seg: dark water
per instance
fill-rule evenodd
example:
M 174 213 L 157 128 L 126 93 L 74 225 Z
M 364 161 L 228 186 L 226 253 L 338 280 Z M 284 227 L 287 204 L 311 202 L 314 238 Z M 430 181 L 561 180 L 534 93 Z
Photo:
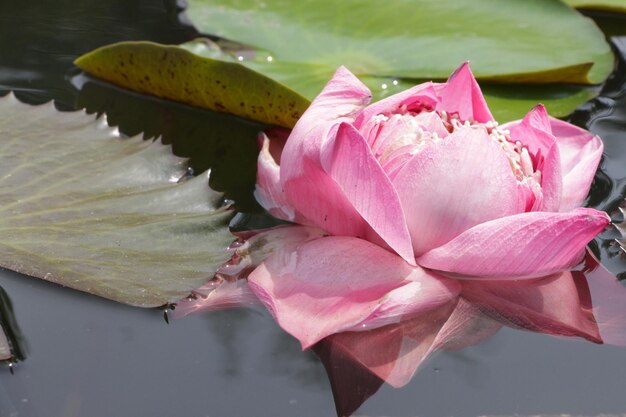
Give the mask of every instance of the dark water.
M 330 388 L 323 367 L 311 352 L 301 352 L 298 343 L 280 330 L 268 315 L 258 311 L 230 311 L 186 318 L 166 325 L 160 311 L 131 308 L 0 269 L 0 285 L 12 300 L 15 315 L 24 336 L 27 360 L 16 365 L 13 376 L 7 367 L 0 367 L 0 416 L 186 416 L 193 417 L 334 416 L 335 412 Z M 255 134 L 263 126 L 232 117 L 189 108 L 127 93 L 94 81 L 73 77 L 79 73 L 70 63 L 78 55 L 104 44 L 127 39 L 143 39 L 178 44 L 195 35 L 192 29 L 180 24 L 174 2 L 114 0 L 0 2 L 0 88 L 18 91 L 18 97 L 33 104 L 55 99 L 60 109 L 87 107 L 90 112 L 107 112 L 109 120 L 127 134 L 146 132 L 148 136 L 162 134 L 177 154 L 191 157 L 191 165 L 199 172 L 211 167 L 211 187 L 226 192 L 254 225 L 265 221 L 250 194 L 254 182 Z M 626 415 L 626 349 L 505 329 L 481 345 L 455 353 L 442 353 L 427 363 L 408 386 L 399 390 L 385 386 L 360 409 L 359 416 L 459 416 L 556 414 L 593 415 L 604 413 Z M 616 210 L 626 192 L 626 67 L 622 59 L 617 73 L 608 81 L 601 97 L 585 105 L 572 119 L 604 137 L 607 155 L 593 188 L 590 204 L 620 218 Z M 616 273 L 626 270 L 626 264 L 611 240 L 617 235 L 607 231 L 596 244 L 603 262 Z M 626 21 L 605 14 L 595 16 L 610 35 L 624 35 Z M 615 43 L 626 56 L 626 38 L 615 38 Z

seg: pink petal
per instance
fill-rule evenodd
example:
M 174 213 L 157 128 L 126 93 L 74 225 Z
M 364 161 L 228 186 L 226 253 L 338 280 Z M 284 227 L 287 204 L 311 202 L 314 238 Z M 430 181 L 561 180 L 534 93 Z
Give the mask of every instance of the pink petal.
M 517 184 L 508 161 L 497 144 L 489 137 L 484 129 L 460 129 L 439 142 L 435 142 L 415 155 L 395 177 L 393 181 L 407 217 L 407 222 L 416 256 L 447 242 L 471 227 L 486 221 L 516 213 L 518 209 L 518 197 Z
M 239 280 L 231 282 L 215 279 L 204 286 L 194 291 L 194 296 L 183 299 L 176 303 L 176 308 L 172 311 L 172 315 L 175 319 L 184 317 L 190 314 L 234 308 L 243 307 L 253 307 L 260 304 L 259 300 L 251 290 L 245 280 Z
M 622 282 L 596 260 L 592 254 L 588 251 L 585 261 L 585 269 L 580 272 L 571 272 L 579 287 L 584 286 L 588 292 L 592 311 L 599 330 L 602 341 L 607 344 L 626 346 L 626 288 Z
M 345 332 L 333 335 L 321 342 L 329 345 L 332 350 L 342 352 L 344 356 L 359 364 L 384 381 L 395 387 L 402 387 L 408 383 L 418 368 L 433 351 L 433 344 L 439 332 L 451 315 L 457 303 L 450 303 L 431 310 L 415 318 L 365 332 Z
M 310 227 L 291 225 L 289 226 L 276 227 L 259 232 L 258 231 L 243 242 L 236 242 L 233 255 L 231 260 L 218 268 L 216 275 L 223 277 L 229 281 L 246 278 L 249 273 L 267 259 L 274 252 L 281 251 L 294 250 L 301 243 L 319 238 L 326 234 L 320 229 Z
M 543 197 L 541 210 L 548 211 L 558 211 L 562 196 L 562 177 L 559 147 L 551 130 L 550 119 L 544 106 L 537 104 L 525 117 L 522 121 L 503 125 L 503 129 L 510 129 L 512 141 L 519 141 L 528 148 L 531 155 L 535 155 L 536 164 L 535 168 L 541 172 L 541 185 Z
M 588 193 L 603 152 L 603 144 L 600 138 L 583 129 L 577 127 L 566 122 L 551 118 L 550 123 L 552 131 L 556 137 L 560 154 L 561 174 L 563 178 L 562 183 L 563 188 L 559 211 L 567 211 L 582 205 Z
M 328 175 L 321 166 L 320 153 L 324 143 L 335 135 L 338 125 L 343 121 L 352 121 L 355 114 L 364 107 L 371 97 L 369 90 L 353 75 L 342 66 L 303 115 L 294 128 L 283 150 L 281 161 L 280 181 L 287 200 L 304 219 L 302 223 L 318 226 L 334 235 L 365 236 L 370 228 L 344 195 L 342 190 Z
M 490 318 L 481 311 L 480 307 L 461 297 L 458 302 L 453 312 L 442 328 L 438 333 L 431 350 L 442 349 L 450 351 L 458 351 L 470 346 L 478 345 L 478 344 L 494 335 L 501 329 L 502 325 L 498 322 Z
M 351 360 L 391 385 L 398 388 L 407 384 L 418 369 L 430 355 L 440 349 L 457 350 L 479 343 L 497 332 L 501 325 L 483 314 L 476 307 L 461 298 L 456 302 L 452 302 L 430 310 L 414 318 L 366 332 L 345 332 L 333 335 L 321 342 L 325 348 L 346 360 Z
M 282 188 L 280 182 L 280 168 L 274 159 L 270 151 L 270 141 L 266 135 L 262 133 L 261 135 L 263 142 L 262 148 L 258 158 L 257 169 L 257 181 L 254 194 L 257 200 L 272 216 L 289 221 L 297 221 L 295 209 L 290 205 Z
M 444 137 L 448 135 L 448 131 L 443 122 L 440 115 L 435 112 L 422 112 L 415 116 L 414 117 L 415 121 L 421 126 L 423 130 L 427 132 L 436 133 L 440 137 Z
M 301 161 L 307 159 L 318 162 L 322 145 L 328 136 L 328 132 L 342 121 L 352 121 L 354 117 L 371 100 L 371 93 L 363 83 L 344 67 L 340 67 L 331 79 L 305 112 L 294 127 L 285 146 L 281 160 L 281 167 L 285 170 L 282 175 L 285 182 L 302 174 L 303 167 Z
M 303 243 L 294 250 L 277 251 L 248 276 L 251 288 L 272 314 L 281 327 L 299 340 L 305 349 L 330 334 L 356 328 L 383 304 L 388 293 L 412 281 L 422 282 L 424 290 L 416 297 L 415 303 L 423 303 L 422 308 L 435 307 L 443 298 L 432 292 L 441 290 L 450 293 L 446 286 L 431 285 L 428 280 L 436 279 L 420 268 L 411 267 L 400 257 L 366 241 L 356 238 L 331 236 Z
M 236 241 L 229 249 L 232 253 L 231 260 L 220 266 L 216 272 L 216 276 L 206 284 L 194 290 L 192 296 L 178 302 L 177 307 L 173 312 L 173 318 L 182 317 L 193 313 L 239 307 L 252 307 L 261 303 L 250 289 L 246 280 L 248 274 L 274 252 L 283 250 L 293 250 L 301 243 L 323 236 L 323 232 L 316 228 L 297 226 L 282 226 L 257 233 L 247 238 L 246 242 Z
M 419 126 L 416 122 L 416 117 L 409 114 L 395 114 L 383 120 L 377 121 L 378 118 L 373 118 L 366 124 L 366 128 L 372 124 L 380 126 L 375 132 L 373 129 L 366 129 L 366 133 L 369 130 L 369 136 L 363 135 L 372 151 L 375 156 L 380 159 L 384 159 L 389 150 L 397 147 L 398 142 L 402 142 L 400 138 L 408 136 L 414 138 Z M 443 124 L 440 119 L 440 123 Z M 448 133 L 446 129 L 445 133 Z
M 361 129 L 373 117 L 377 115 L 386 115 L 406 113 L 408 111 L 418 113 L 423 110 L 434 110 L 438 100 L 438 95 L 432 82 L 426 82 L 379 101 L 368 106 L 359 113 L 356 117 L 353 124 L 357 129 Z
M 468 61 L 457 68 L 449 78 L 447 82 L 438 86 L 437 90 L 440 96 L 440 100 L 436 107 L 436 111 L 445 111 L 450 114 L 455 112 L 463 122 L 472 120 L 483 123 L 494 120 L 485 101 L 479 86 L 470 69 Z
M 446 244 L 430 251 L 418 258 L 418 264 L 424 267 L 459 275 L 471 279 L 485 279 L 538 277 L 569 269 L 580 261 L 587 243 L 606 227 L 610 221 L 609 217 L 603 212 L 592 209 L 577 209 L 567 213 L 532 212 L 519 214 L 485 222 L 468 230 Z
M 415 264 L 411 240 L 406 224 L 405 217 L 397 193 L 363 138 L 357 130 L 349 124 L 343 122 L 339 127 L 334 141 L 329 143 L 323 150 L 321 157 L 322 164 L 327 173 L 341 188 L 347 199 L 361 216 L 386 243 L 409 263 Z
M 407 114 L 395 114 L 384 118 L 376 117 L 369 120 L 359 131 L 363 136 L 373 154 L 388 175 L 390 171 L 387 167 L 392 159 L 396 165 L 398 160 L 408 161 L 412 156 L 412 149 L 420 147 L 416 135 L 421 128 L 424 132 L 435 133 L 443 138 L 449 134 L 440 116 L 434 112 L 422 112 L 417 115 Z
M 271 127 L 266 129 L 258 135 L 258 141 L 260 150 L 263 146 L 265 138 L 268 138 L 270 140 L 269 145 L 269 151 L 273 160 L 280 166 L 281 155 L 287 140 L 292 130 L 279 127 Z
M 340 346 L 336 346 L 329 341 L 334 336 L 330 336 L 313 346 L 312 349 L 325 367 L 332 390 L 337 416 L 352 416 L 368 398 L 375 394 L 385 382 L 352 357 L 349 351 L 344 351 Z
M 532 280 L 510 281 L 492 281 L 488 282 L 464 281 L 463 296 L 479 307 L 486 314 L 508 326 L 554 335 L 567 336 L 580 336 L 598 344 L 602 342 L 591 309 L 586 288 L 582 287 L 576 283 L 569 271 L 546 278 Z
M 421 274 L 416 274 L 404 285 L 389 292 L 377 307 L 355 330 L 362 331 L 400 322 L 420 315 L 436 306 L 447 304 L 451 302 L 456 302 L 457 297 L 461 290 L 461 286 L 458 281 L 440 276 L 423 269 Z

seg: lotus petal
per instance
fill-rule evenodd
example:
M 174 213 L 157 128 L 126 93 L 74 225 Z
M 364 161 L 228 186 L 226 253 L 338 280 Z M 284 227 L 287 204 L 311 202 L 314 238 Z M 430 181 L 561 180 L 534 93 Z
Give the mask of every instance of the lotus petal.
M 468 230 L 449 242 L 426 253 L 417 259 L 419 265 L 436 270 L 459 275 L 469 279 L 511 279 L 539 277 L 573 268 L 582 258 L 586 245 L 592 239 L 609 224 L 610 220 L 606 213 L 592 209 L 580 208 L 567 213 L 532 212 L 519 214 L 485 222 Z
M 440 100 L 435 110 L 441 111 L 445 111 L 450 114 L 457 114 L 462 121 L 476 121 L 482 123 L 494 120 L 479 86 L 470 69 L 468 62 L 465 62 L 451 74 L 447 82 L 438 86 L 438 92 L 440 96 Z
M 416 257 L 449 241 L 468 229 L 487 221 L 516 213 L 518 209 L 517 184 L 508 161 L 497 144 L 489 137 L 484 129 L 460 129 L 439 142 L 425 148 L 415 155 L 393 179 L 404 210 L 407 215 L 407 221 Z
M 378 310 L 379 318 L 375 313 L 369 324 L 384 323 L 388 317 L 404 315 L 385 304 L 390 292 L 412 282 L 418 282 L 421 286 L 411 288 L 415 303 L 421 311 L 436 307 L 454 297 L 456 287 L 450 287 L 419 267 L 412 267 L 398 256 L 364 240 L 348 237 L 325 237 L 300 244 L 295 250 L 277 251 L 251 273 L 248 279 L 253 291 L 269 310 L 281 327 L 300 341 L 303 348 L 307 348 L 329 335 L 348 330 L 369 329 L 367 319 Z M 412 313 L 416 310 L 407 304 L 406 311 Z
M 342 189 L 346 197 L 361 216 L 384 241 L 390 247 L 411 264 L 415 264 L 411 239 L 408 231 L 404 213 L 397 193 L 393 185 L 374 156 L 365 140 L 354 127 L 346 123 L 341 123 L 334 141 L 330 142 L 323 150 L 321 155 L 322 165 L 328 174 Z

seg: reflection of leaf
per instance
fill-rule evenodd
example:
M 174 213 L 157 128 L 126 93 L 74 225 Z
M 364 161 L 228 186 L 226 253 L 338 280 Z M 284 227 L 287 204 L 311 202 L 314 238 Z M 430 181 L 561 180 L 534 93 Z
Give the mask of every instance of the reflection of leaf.
M 288 127 L 292 126 L 309 104 L 307 100 L 295 92 L 256 72 L 252 71 L 236 62 L 200 56 L 180 47 L 161 45 L 149 42 L 122 42 L 97 49 L 77 59 L 75 63 L 84 71 L 105 80 L 129 89 L 217 111 L 227 112 L 265 123 Z
M 285 0 L 191 0 L 186 15 L 200 31 L 243 43 L 265 51 L 255 59 L 266 60 L 269 55 L 273 63 L 302 63 L 322 65 L 334 69 L 343 64 L 358 75 L 392 76 L 425 79 L 444 79 L 463 61 L 471 60 L 474 73 L 480 79 L 495 79 L 499 81 L 599 83 L 611 72 L 613 61 L 611 51 L 599 29 L 589 20 L 558 0 L 532 0 L 503 2 L 498 0 L 459 0 L 421 1 L 405 0 L 383 3 L 372 0 L 320 0 L 313 2 L 296 2 Z
M 7 361 L 11 359 L 12 355 L 9 343 L 7 338 L 2 328 L 0 326 L 0 361 Z
M 0 99 L 0 125 L 3 133 L 0 148 L 0 229 L 3 238 L 0 244 L 0 266 L 125 303 L 141 306 L 157 306 L 179 299 L 208 280 L 218 266 L 229 257 L 225 250 L 231 238 L 226 225 L 231 214 L 219 206 L 221 197 L 206 186 L 206 177 L 199 177 L 180 184 L 174 184 L 187 171 L 184 162 L 170 154 L 168 147 L 138 139 L 120 139 L 114 130 L 81 113 L 58 113 L 51 104 L 38 107 L 26 106 L 10 96 Z
M 11 301 L 3 288 L 0 287 L 0 362 L 7 361 L 11 363 L 23 360 L 25 359 L 25 343 L 22 336 L 14 316 Z
M 580 9 L 591 10 L 607 11 L 618 12 L 626 12 L 626 2 L 623 0 L 562 0 L 569 5 Z

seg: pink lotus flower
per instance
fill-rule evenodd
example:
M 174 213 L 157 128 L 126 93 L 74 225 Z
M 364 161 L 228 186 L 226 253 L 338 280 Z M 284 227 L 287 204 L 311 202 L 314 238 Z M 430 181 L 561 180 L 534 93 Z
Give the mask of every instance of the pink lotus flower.
M 602 153 L 602 141 L 588 132 L 548 116 L 543 105 L 536 106 L 523 120 L 499 126 L 492 116 L 468 65 L 464 64 L 444 83 L 425 83 L 369 106 L 370 91 L 346 69 L 341 67 L 292 130 L 281 154 L 270 150 L 270 140 L 266 137 L 258 162 L 257 198 L 270 213 L 279 218 L 321 229 L 329 236 L 300 242 L 275 251 L 247 278 L 251 288 L 285 330 L 298 338 L 305 349 L 331 334 L 352 330 L 371 329 L 414 316 L 455 300 L 462 286 L 453 278 L 511 280 L 538 277 L 568 270 L 580 261 L 588 242 L 610 222 L 606 213 L 582 207 Z

